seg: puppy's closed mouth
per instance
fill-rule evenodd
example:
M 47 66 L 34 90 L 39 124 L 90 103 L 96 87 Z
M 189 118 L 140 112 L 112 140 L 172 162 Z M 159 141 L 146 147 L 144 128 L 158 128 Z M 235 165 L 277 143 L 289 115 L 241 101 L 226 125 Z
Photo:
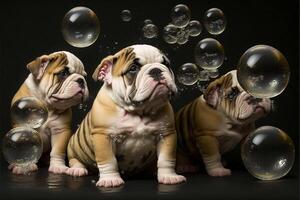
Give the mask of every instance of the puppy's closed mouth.
M 82 99 L 84 95 L 84 92 L 81 90 L 75 93 L 76 94 L 69 96 L 71 97 L 60 97 L 56 94 L 51 95 L 50 98 L 53 98 L 58 101 L 67 100 L 69 100 L 77 96 L 81 97 Z
M 144 104 L 145 102 L 152 98 L 156 91 L 157 90 L 161 88 L 162 87 L 166 87 L 169 92 L 168 93 L 169 99 L 171 99 L 171 98 L 174 94 L 174 93 L 167 84 L 163 83 L 157 83 L 153 90 L 152 91 L 149 96 L 142 100 L 138 101 L 131 100 L 131 103 L 136 106 Z

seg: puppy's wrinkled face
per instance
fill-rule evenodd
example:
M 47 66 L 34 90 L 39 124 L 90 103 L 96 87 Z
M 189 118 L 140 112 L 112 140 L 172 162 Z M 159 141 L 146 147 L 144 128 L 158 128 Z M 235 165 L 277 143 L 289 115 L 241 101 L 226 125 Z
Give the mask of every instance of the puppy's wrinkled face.
M 56 52 L 52 54 L 42 56 L 33 61 L 26 66 L 30 70 L 35 82 L 38 87 L 39 92 L 49 106 L 59 110 L 64 110 L 69 108 L 81 102 L 85 101 L 88 97 L 88 90 L 86 82 L 84 78 L 86 75 L 82 62 L 74 55 L 68 52 L 63 51 L 61 52 Z
M 218 110 L 224 113 L 233 120 L 241 122 L 247 122 L 254 121 L 268 113 L 271 109 L 271 103 L 270 99 L 266 98 L 260 99 L 261 98 L 256 98 L 247 93 L 243 89 L 239 84 L 237 80 L 236 70 L 233 70 L 211 83 L 208 87 L 204 95 L 207 103 L 214 107 Z
M 104 80 L 107 85 L 111 88 L 112 92 L 113 98 L 126 109 L 133 110 L 139 109 L 142 110 L 155 107 L 159 107 L 165 104 L 169 99 L 172 94 L 178 92 L 174 80 L 174 75 L 170 68 L 168 59 L 155 47 L 148 45 L 133 45 L 122 50 L 113 56 L 109 56 L 103 60 L 96 70 L 93 77 L 99 80 Z

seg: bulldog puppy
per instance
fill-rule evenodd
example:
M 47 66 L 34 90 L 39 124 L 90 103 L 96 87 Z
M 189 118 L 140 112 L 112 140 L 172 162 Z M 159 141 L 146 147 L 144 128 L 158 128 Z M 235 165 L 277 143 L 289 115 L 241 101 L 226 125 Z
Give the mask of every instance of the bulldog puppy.
M 169 66 L 168 60 L 157 48 L 147 45 L 134 45 L 126 48 L 113 55 L 104 58 L 93 74 L 93 78 L 104 82 L 95 100 L 91 109 L 81 124 L 77 131 L 70 140 L 68 147 L 68 155 L 70 167 L 66 173 L 72 176 L 83 176 L 88 173 L 87 168 L 91 169 L 95 169 L 99 171 L 99 179 L 96 185 L 100 187 L 115 187 L 124 183 L 119 172 L 130 175 L 139 172 L 158 159 L 157 164 L 158 169 L 157 174 L 159 183 L 168 184 L 176 184 L 185 181 L 185 177 L 176 174 L 175 169 L 177 137 L 174 122 L 174 114 L 169 99 L 177 90 L 174 80 L 174 76 Z
M 49 171 L 57 174 L 64 173 L 68 168 L 65 164 L 65 156 L 68 142 L 71 135 L 71 119 L 72 115 L 71 111 L 71 107 L 86 100 L 88 96 L 88 88 L 84 76 L 86 76 L 82 62 L 74 55 L 65 51 L 62 51 L 38 57 L 27 65 L 27 69 L 31 72 L 28 77 L 19 89 L 12 100 L 11 105 L 18 100 L 24 97 L 35 97 L 45 104 L 48 110 L 48 118 L 44 125 L 38 129 L 43 141 L 43 151 L 47 152 L 51 151 L 50 156 L 50 162 Z M 33 164 L 27 168 L 16 165 L 10 165 L 9 168 L 15 174 L 26 174 L 39 168 L 34 164 Z M 15 122 L 12 122 L 12 126 L 16 126 Z
M 269 112 L 271 108 L 271 100 L 266 98 L 262 99 L 255 98 L 244 91 L 237 80 L 236 70 L 233 70 L 216 80 L 210 83 L 203 95 L 181 109 L 176 114 L 176 127 L 178 135 L 178 140 L 177 171 L 182 173 L 187 172 L 193 172 L 197 171 L 197 167 L 193 161 L 198 160 L 202 156 L 207 172 L 210 176 L 227 176 L 231 174 L 231 170 L 224 168 L 221 162 L 221 154 L 225 153 L 231 150 L 247 135 L 255 129 L 255 121 Z

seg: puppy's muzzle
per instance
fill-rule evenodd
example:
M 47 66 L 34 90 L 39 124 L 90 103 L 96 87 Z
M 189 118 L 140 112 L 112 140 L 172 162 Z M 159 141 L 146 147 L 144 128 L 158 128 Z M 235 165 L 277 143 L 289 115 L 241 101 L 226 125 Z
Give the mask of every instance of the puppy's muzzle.
M 78 86 L 83 89 L 85 88 L 85 80 L 84 82 L 83 78 L 79 78 L 75 81 L 80 85 Z
M 154 68 L 150 70 L 149 74 L 155 81 L 159 81 L 164 79 L 164 77 L 162 75 L 162 70 L 158 68 Z

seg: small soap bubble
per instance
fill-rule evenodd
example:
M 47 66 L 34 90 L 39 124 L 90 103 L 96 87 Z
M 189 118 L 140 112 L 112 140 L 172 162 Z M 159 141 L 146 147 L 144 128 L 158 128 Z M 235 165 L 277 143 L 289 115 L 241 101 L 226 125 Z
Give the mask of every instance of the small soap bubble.
M 295 148 L 293 143 L 290 137 L 283 131 L 275 127 L 269 126 L 264 126 L 257 129 L 246 137 L 246 138 L 242 145 L 241 154 L 243 162 L 247 170 L 255 177 L 262 180 L 275 180 L 280 178 L 284 176 L 289 172 L 293 165 L 295 157 Z
M 151 19 L 148 19 L 144 20 L 144 22 L 145 26 L 147 24 L 153 24 L 153 21 Z
M 227 22 L 224 14 L 223 11 L 217 8 L 212 8 L 208 10 L 205 13 L 203 21 L 204 21 L 204 25 L 206 29 L 210 34 L 217 35 L 221 33 L 225 30 Z
M 190 36 L 195 37 L 199 35 L 200 35 L 200 34 L 202 31 L 202 26 L 200 22 L 196 20 L 193 20 L 189 22 L 188 26 L 189 34 Z
M 128 22 L 131 21 L 132 17 L 131 11 L 129 10 L 123 10 L 121 13 L 121 18 L 124 22 Z
M 215 79 L 213 78 L 217 78 L 219 76 L 219 72 L 218 69 L 213 69 L 215 70 L 211 70 L 207 71 L 209 72 L 209 77 Z
M 36 129 L 42 126 L 46 121 L 48 117 L 48 111 L 45 105 L 41 101 L 34 97 L 25 97 L 16 101 L 11 108 L 11 118 L 13 122 L 16 126 L 25 125 L 30 127 Z
M 177 71 L 177 78 L 178 82 L 179 82 L 184 85 L 191 85 L 195 84 L 198 80 L 199 74 L 199 69 L 195 64 L 191 63 L 186 63 L 179 67 L 179 69 Z
M 158 36 L 158 29 L 156 25 L 152 24 L 145 24 L 143 28 L 143 33 L 144 37 L 148 38 L 151 39 L 149 38 L 154 38 Z
M 191 17 L 191 13 L 189 8 L 186 5 L 182 4 L 178 4 L 180 5 L 176 5 L 172 10 L 171 14 L 172 24 L 174 24 L 176 26 L 181 28 L 187 26 L 189 22 Z
M 271 98 L 276 96 L 282 93 L 286 87 L 289 81 L 290 73 L 289 65 L 286 59 L 282 53 L 276 49 L 270 46 L 264 45 L 257 45 L 247 50 L 241 57 L 238 64 L 237 71 L 237 77 L 239 82 L 243 89 L 252 95 L 258 98 Z
M 168 24 L 168 25 L 164 27 L 163 32 L 163 37 L 164 41 L 170 44 L 173 44 L 177 42 L 177 39 L 178 41 L 177 35 L 180 30 L 181 29 L 172 24 Z
M 100 26 L 99 21 L 97 16 L 91 9 L 84 7 L 76 7 L 68 11 L 68 12 L 64 17 L 62 23 L 62 33 L 65 40 L 72 46 L 81 48 L 89 46 L 93 44 L 97 39 L 99 35 L 100 31 Z
M 210 79 L 210 74 L 208 70 L 201 70 L 199 74 L 199 76 L 198 80 L 201 81 L 209 81 Z
M 187 43 L 189 39 L 189 30 L 186 28 L 181 28 L 177 33 L 177 44 L 181 45 Z
M 221 43 L 216 40 L 212 38 L 207 38 L 202 40 L 196 45 L 195 50 L 195 61 L 198 66 L 204 69 L 216 69 L 220 67 L 223 63 L 224 59 L 224 49 Z
M 21 127 L 17 127 L 13 129 L 12 129 L 4 136 L 2 145 L 2 149 L 4 157 L 9 164 L 14 164 L 26 167 L 26 166 L 37 163 L 42 154 L 43 150 L 43 147 L 42 140 L 38 132 L 30 127 L 23 126 Z

